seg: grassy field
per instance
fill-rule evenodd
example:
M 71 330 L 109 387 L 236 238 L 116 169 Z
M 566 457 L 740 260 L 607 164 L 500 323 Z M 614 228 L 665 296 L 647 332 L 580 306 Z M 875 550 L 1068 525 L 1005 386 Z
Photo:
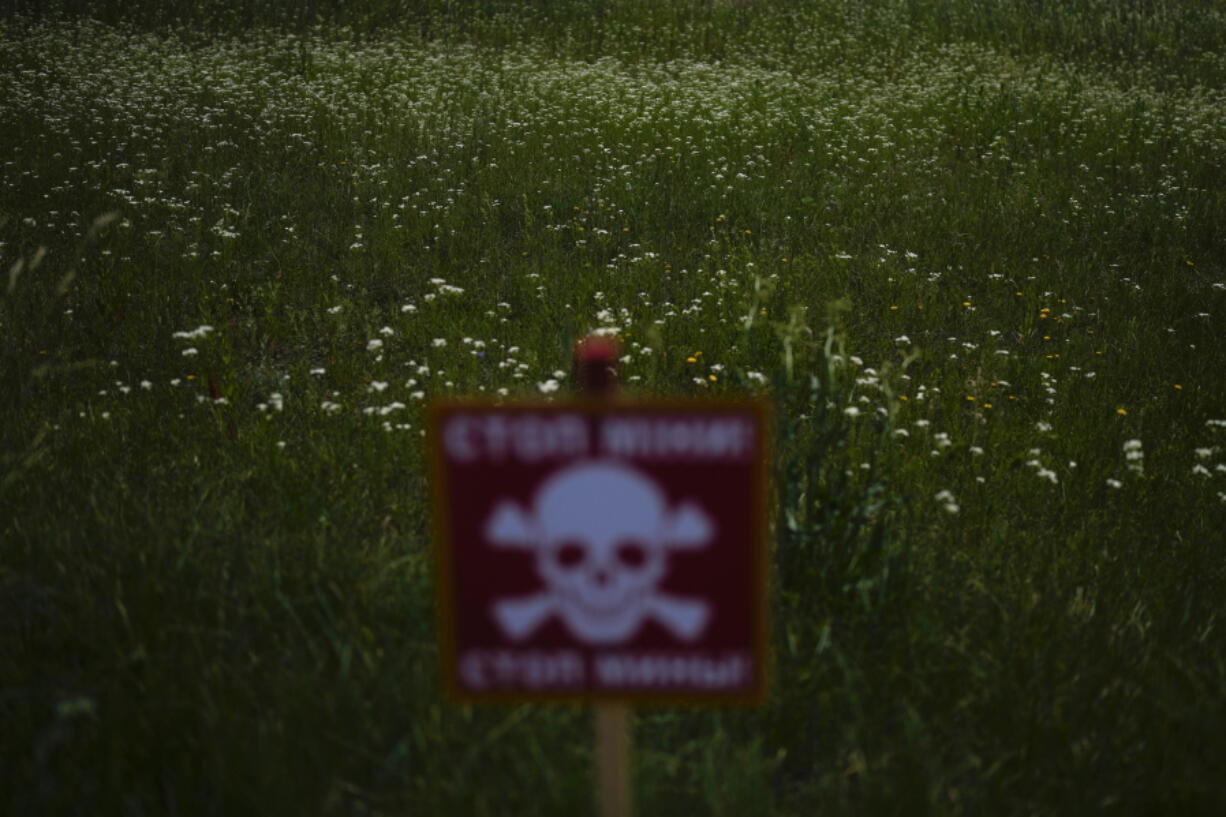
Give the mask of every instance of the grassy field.
M 638 711 L 635 787 L 641 815 L 1194 815 L 1226 812 L 1226 349 L 1226 9 L 1219 2 L 982 0 L 626 0 L 206 1 L 184 11 L 154 0 L 62 0 L 0 15 L 0 813 L 16 815 L 571 815 L 591 812 L 591 715 L 578 707 L 448 705 L 440 696 L 422 428 L 424 402 L 439 395 L 565 392 L 570 342 L 594 328 L 622 337 L 627 392 L 676 395 L 770 394 L 777 411 L 772 570 L 774 683 L 762 709 Z

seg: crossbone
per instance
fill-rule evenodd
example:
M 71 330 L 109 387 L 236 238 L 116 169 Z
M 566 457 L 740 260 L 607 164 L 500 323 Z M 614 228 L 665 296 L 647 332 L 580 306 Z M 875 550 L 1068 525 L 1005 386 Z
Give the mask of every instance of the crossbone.
M 485 524 L 486 539 L 495 546 L 517 548 L 535 552 L 537 573 L 546 585 L 542 591 L 523 597 L 495 601 L 491 608 L 492 616 L 509 638 L 519 641 L 529 636 L 551 617 L 558 616 L 576 638 L 591 644 L 615 644 L 631 638 L 648 618 L 656 621 L 678 639 L 692 641 L 702 633 L 711 617 L 710 605 L 704 600 L 684 598 L 657 589 L 666 572 L 669 551 L 705 548 L 715 532 L 706 514 L 693 503 L 682 503 L 670 511 L 661 489 L 650 477 L 623 463 L 611 460 L 592 460 L 569 466 L 550 476 L 537 490 L 530 513 L 511 501 L 500 502 Z

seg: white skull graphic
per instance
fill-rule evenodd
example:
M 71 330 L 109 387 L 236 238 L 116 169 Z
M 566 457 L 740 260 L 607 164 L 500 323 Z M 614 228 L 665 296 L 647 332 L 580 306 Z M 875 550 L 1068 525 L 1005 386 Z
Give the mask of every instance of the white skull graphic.
M 615 460 L 591 460 L 568 466 L 546 479 L 536 493 L 531 514 L 509 501 L 500 502 L 486 524 L 486 539 L 494 545 L 535 550 L 537 573 L 547 586 L 543 592 L 528 597 L 500 600 L 491 607 L 494 618 L 512 639 L 526 638 L 551 615 L 557 613 L 575 637 L 593 644 L 619 643 L 633 636 L 646 618 L 653 618 L 680 639 L 691 640 L 700 635 L 711 613 L 706 602 L 665 595 L 656 589 L 667 571 L 669 549 L 706 547 L 714 531 L 705 513 L 687 502 L 670 511 L 662 490 L 648 475 Z

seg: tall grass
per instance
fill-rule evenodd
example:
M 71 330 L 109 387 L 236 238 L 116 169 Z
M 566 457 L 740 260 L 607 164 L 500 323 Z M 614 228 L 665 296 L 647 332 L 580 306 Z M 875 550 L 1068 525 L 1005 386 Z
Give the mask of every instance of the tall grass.
M 580 708 L 452 706 L 440 697 L 419 406 L 431 396 L 477 392 L 536 397 L 561 380 L 573 338 L 602 326 L 624 338 L 627 391 L 695 395 L 768 392 L 777 408 L 772 571 L 774 685 L 768 706 L 753 710 L 643 709 L 636 717 L 636 784 L 641 813 L 1220 814 L 1226 648 L 1220 632 L 1226 490 L 1226 358 L 1219 342 L 1226 305 L 1226 127 L 1220 7 L 1211 3 L 741 2 L 122 3 L 62 1 L 0 18 L 0 769 L 0 805 L 11 814 L 575 814 L 591 810 L 591 722 Z
M 898 55 L 936 44 L 975 42 L 1018 56 L 1048 55 L 1106 65 L 1131 65 L 1140 59 L 1159 71 L 1190 75 L 1216 84 L 1222 81 L 1221 44 L 1226 33 L 1226 14 L 1215 0 L 891 0 L 850 3 L 834 0 L 608 0 L 332 0 L 208 0 L 187 4 L 170 4 L 153 0 L 14 0 L 16 12 L 50 19 L 85 16 L 111 24 L 132 24 L 144 28 L 178 28 L 203 37 L 245 35 L 255 26 L 304 31 L 318 26 L 340 27 L 349 35 L 383 37 L 393 33 L 451 42 L 462 40 L 499 48 L 535 40 L 554 53 L 581 58 L 610 54 L 649 60 L 680 57 L 720 59 L 751 54 L 808 69 L 814 52 L 834 56 Z

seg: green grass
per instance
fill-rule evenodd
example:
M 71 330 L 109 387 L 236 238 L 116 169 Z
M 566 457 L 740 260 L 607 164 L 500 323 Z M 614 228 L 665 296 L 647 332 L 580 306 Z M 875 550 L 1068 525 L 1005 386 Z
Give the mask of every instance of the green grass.
M 1226 575 L 1226 162 L 1226 13 L 1217 2 L 561 2 L 206 2 L 182 10 L 159 2 L 62 2 L 0 17 L 0 739 L 0 811 L 15 814 L 571 814 L 591 812 L 591 719 L 579 707 L 458 707 L 441 699 L 421 431 L 426 398 L 479 392 L 538 397 L 584 331 L 613 326 L 625 341 L 627 392 L 678 395 L 769 393 L 777 409 L 772 569 L 774 680 L 768 705 L 750 710 L 641 709 L 636 716 L 636 787 L 640 814 L 1220 814 L 1226 807 L 1226 644 L 1219 619 Z

